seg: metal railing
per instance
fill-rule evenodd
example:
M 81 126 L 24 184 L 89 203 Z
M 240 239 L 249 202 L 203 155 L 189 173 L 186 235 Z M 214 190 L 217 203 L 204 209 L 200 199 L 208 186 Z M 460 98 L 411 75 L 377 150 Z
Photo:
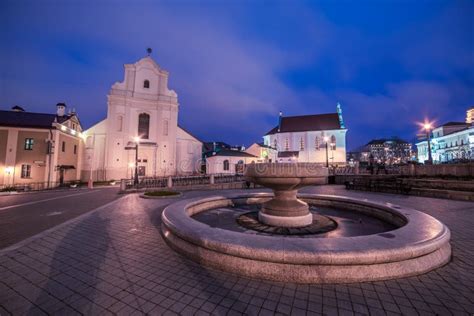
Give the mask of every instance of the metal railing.
M 122 181 L 124 182 L 126 190 L 131 189 L 141 189 L 175 187 L 184 187 L 204 185 L 229 183 L 242 182 L 244 181 L 243 175 L 223 174 L 215 174 L 213 175 L 205 175 L 183 176 L 152 177 L 143 177 L 139 179 L 138 185 L 135 185 L 133 179 L 123 179 Z
M 0 192 L 7 192 L 11 191 L 14 192 L 23 192 L 34 191 L 49 190 L 61 188 L 75 188 L 83 185 L 77 181 L 71 181 L 69 182 L 65 182 L 61 184 L 60 182 L 38 182 L 26 183 L 8 184 L 4 184 L 0 185 Z

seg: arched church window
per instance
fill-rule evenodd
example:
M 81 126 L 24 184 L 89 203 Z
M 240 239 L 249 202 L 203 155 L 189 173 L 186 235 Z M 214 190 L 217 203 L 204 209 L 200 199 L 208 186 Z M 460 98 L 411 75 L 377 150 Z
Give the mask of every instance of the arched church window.
M 167 125 L 169 125 L 168 120 L 164 120 L 163 125 L 163 135 L 167 136 L 168 134 L 168 130 L 169 126 Z
M 145 113 L 141 113 L 139 116 L 138 121 L 138 134 L 140 138 L 144 139 L 148 139 L 149 137 L 149 125 L 150 117 L 149 115 Z
M 119 115 L 118 117 L 117 115 L 117 131 L 120 131 L 118 132 L 122 131 L 123 125 L 123 116 Z
M 150 88 L 150 84 L 149 80 L 144 80 L 143 87 L 147 89 Z
M 336 138 L 333 134 L 330 139 L 331 145 L 331 150 L 336 150 Z
M 223 165 L 223 169 L 224 171 L 228 171 L 230 169 L 229 160 L 224 160 Z

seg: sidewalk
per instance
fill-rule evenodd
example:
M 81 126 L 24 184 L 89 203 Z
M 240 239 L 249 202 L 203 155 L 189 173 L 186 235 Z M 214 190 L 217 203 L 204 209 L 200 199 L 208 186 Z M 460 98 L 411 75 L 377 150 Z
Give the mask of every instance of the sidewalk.
M 453 261 L 445 267 L 421 276 L 387 281 L 341 285 L 296 285 L 248 279 L 203 267 L 178 255 L 164 243 L 159 233 L 161 211 L 166 204 L 177 200 L 148 200 L 139 198 L 137 194 L 126 195 L 100 210 L 89 213 L 23 243 L 16 249 L 0 252 L 0 314 L 45 314 L 72 315 L 76 314 L 99 315 L 115 314 L 126 315 L 134 314 L 233 315 L 271 315 L 276 313 L 297 315 L 340 314 L 412 314 L 468 315 L 474 313 L 474 243 L 472 235 L 474 224 L 474 203 L 370 193 L 350 192 L 353 196 L 407 204 L 431 214 L 446 223 L 452 231 Z M 312 187 L 309 191 L 332 194 L 347 194 L 340 186 Z M 185 192 L 183 198 L 199 195 L 220 194 L 218 192 Z

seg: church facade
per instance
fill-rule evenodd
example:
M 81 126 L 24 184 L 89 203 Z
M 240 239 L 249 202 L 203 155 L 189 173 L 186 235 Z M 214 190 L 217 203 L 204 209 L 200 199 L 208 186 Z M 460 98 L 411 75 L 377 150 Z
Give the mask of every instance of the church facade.
M 147 56 L 132 64 L 124 64 L 124 81 L 113 84 L 108 95 L 108 106 L 107 117 L 84 132 L 85 146 L 81 180 L 106 181 L 132 177 L 135 168 L 136 154 L 138 163 L 138 172 L 140 177 L 154 177 L 174 175 L 183 175 L 197 173 L 201 164 L 202 142 L 178 125 L 179 102 L 176 92 L 168 88 L 168 79 L 169 73 L 161 68 L 151 57 Z
M 342 110 L 339 103 L 335 113 L 284 117 L 281 112 L 278 124 L 263 137 L 265 146 L 269 146 L 277 151 L 277 162 L 308 162 L 340 166 L 346 164 L 346 135 L 347 131 L 342 116 Z

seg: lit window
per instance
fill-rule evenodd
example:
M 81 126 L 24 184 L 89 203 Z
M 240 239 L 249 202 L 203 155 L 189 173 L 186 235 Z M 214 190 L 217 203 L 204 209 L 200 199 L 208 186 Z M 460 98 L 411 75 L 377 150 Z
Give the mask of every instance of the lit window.
M 140 138 L 144 139 L 148 139 L 149 137 L 149 125 L 150 117 L 149 115 L 145 113 L 141 113 L 139 116 L 138 125 L 138 134 Z
M 31 176 L 31 165 L 27 164 L 22 164 L 21 169 L 21 178 L 30 178 Z
M 321 140 L 317 135 L 315 138 L 315 148 L 318 152 L 320 150 Z
M 25 138 L 24 149 L 27 150 L 31 150 L 33 149 L 34 139 L 32 138 Z
M 223 169 L 224 171 L 228 171 L 230 169 L 229 160 L 224 160 L 223 165 Z
M 330 139 L 331 143 L 331 150 L 336 150 L 336 138 L 333 134 Z
M 117 131 L 120 131 L 118 132 L 122 131 L 123 125 L 123 116 L 120 116 L 120 114 L 117 118 Z
M 150 88 L 150 84 L 149 80 L 145 80 L 143 86 L 143 87 L 147 89 Z

